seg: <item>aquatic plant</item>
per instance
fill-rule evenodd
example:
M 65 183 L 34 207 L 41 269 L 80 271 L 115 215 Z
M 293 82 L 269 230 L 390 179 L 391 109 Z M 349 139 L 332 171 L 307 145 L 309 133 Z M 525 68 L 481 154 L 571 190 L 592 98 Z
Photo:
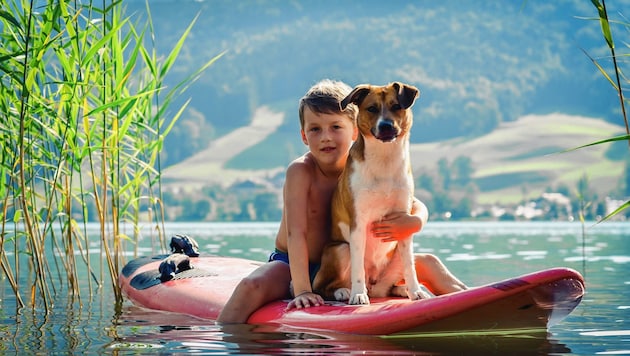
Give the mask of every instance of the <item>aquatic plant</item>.
M 612 86 L 615 90 L 618 96 L 621 115 L 623 122 L 625 126 L 626 134 L 601 140 L 576 147 L 571 150 L 618 141 L 627 141 L 630 149 L 630 127 L 628 121 L 625 104 L 628 100 L 624 94 L 622 77 L 625 82 L 628 82 L 628 78 L 624 76 L 618 57 L 624 56 L 626 57 L 630 54 L 625 54 L 619 55 L 616 50 L 612 29 L 605 3 L 605 0 L 590 0 L 597 11 L 598 16 L 593 19 L 599 22 L 601 29 L 602 36 L 605 41 L 610 53 L 610 59 L 612 63 L 612 75 L 606 70 L 600 61 L 593 57 L 583 50 L 583 51 Z M 630 207 L 630 199 L 606 216 L 600 221 L 604 221 L 618 214 L 624 210 Z M 616 22 L 616 24 L 623 26 L 628 30 L 630 27 L 630 23 L 626 22 Z M 626 47 L 629 47 L 626 43 Z
M 79 298 L 79 280 L 77 265 L 83 262 L 92 276 L 88 280 L 90 290 L 109 281 L 119 301 L 121 297 L 117 277 L 123 262 L 123 252 L 132 248 L 140 236 L 138 227 L 141 222 L 152 224 L 152 238 L 163 241 L 163 209 L 161 201 L 160 154 L 164 139 L 186 108 L 187 102 L 174 109 L 172 104 L 220 55 L 212 58 L 178 84 L 167 88 L 164 83 L 196 19 L 194 19 L 165 58 L 158 58 L 152 42 L 153 26 L 147 1 L 148 21 L 141 26 L 134 25 L 130 17 L 125 17 L 121 0 L 97 2 L 5 0 L 0 10 L 0 165 L 0 266 L 15 294 L 19 308 L 25 305 L 24 296 L 28 296 L 34 307 L 40 300 L 47 310 L 52 306 L 52 296 L 64 282 L 70 294 Z M 86 224 L 89 219 L 100 223 L 100 236 L 88 236 Z M 89 251 L 99 248 L 98 259 L 92 262 Z M 131 234 L 123 229 L 131 226 Z

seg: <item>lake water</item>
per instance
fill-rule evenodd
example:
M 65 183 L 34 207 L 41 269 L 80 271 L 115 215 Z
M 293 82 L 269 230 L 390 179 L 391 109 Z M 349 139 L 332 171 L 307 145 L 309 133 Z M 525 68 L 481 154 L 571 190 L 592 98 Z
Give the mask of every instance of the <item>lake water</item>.
M 225 327 L 217 326 L 211 321 L 139 308 L 126 301 L 120 310 L 116 310 L 112 291 L 108 283 L 89 296 L 88 275 L 81 282 L 81 299 L 72 301 L 64 290 L 56 294 L 54 310 L 47 315 L 43 310 L 28 307 L 16 312 L 16 300 L 6 280 L 0 279 L 0 354 L 88 353 L 93 354 L 255 354 L 259 353 L 274 354 L 496 354 L 525 355 L 529 354 L 610 355 L 630 354 L 630 223 L 610 222 L 597 225 L 588 224 L 584 239 L 580 223 L 544 222 L 430 222 L 422 233 L 415 237 L 417 251 L 435 253 L 463 281 L 470 286 L 480 285 L 538 270 L 558 266 L 574 268 L 585 276 L 587 292 L 578 308 L 564 320 L 545 333 L 505 336 L 466 336 L 396 340 L 321 332 L 300 332 L 261 326 L 241 325 Z M 185 232 L 199 241 L 201 252 L 265 260 L 272 245 L 278 223 L 180 223 L 166 225 L 167 235 Z M 141 242 L 140 255 L 163 253 L 151 245 L 157 245 L 148 237 Z M 29 281 L 20 281 L 26 287 Z

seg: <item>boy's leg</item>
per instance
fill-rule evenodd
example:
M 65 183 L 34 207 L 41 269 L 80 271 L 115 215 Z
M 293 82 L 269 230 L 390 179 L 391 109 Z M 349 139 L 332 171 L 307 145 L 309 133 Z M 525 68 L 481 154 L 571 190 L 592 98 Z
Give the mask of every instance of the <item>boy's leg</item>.
M 272 261 L 261 266 L 254 271 L 240 282 L 218 317 L 216 322 L 225 323 L 246 323 L 250 315 L 262 306 L 272 301 L 289 297 L 290 269 L 287 263 L 279 261 Z
M 441 261 L 439 258 L 431 254 L 415 254 L 415 260 L 416 272 L 419 282 L 426 286 L 434 295 L 440 295 L 467 289 L 467 286 L 454 276 Z

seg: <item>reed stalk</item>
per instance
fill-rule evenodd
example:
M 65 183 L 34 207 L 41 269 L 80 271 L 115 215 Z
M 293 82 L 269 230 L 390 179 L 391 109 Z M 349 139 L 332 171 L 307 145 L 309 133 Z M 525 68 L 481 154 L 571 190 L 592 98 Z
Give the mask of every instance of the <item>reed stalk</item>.
M 605 70 L 595 62 L 598 67 L 604 76 L 611 82 L 612 86 L 616 89 L 620 103 L 621 112 L 627 135 L 630 135 L 630 129 L 625 108 L 625 99 L 620 75 L 621 69 L 618 64 L 616 51 L 615 48 L 615 43 L 613 38 L 605 2 L 605 0 L 601 0 L 601 4 L 598 0 L 591 0 L 598 12 L 600 24 L 602 30 L 602 34 L 606 42 L 610 52 L 613 66 L 614 77 L 614 81 L 610 78 Z M 630 140 L 628 140 L 629 148 L 630 146 Z M 629 28 L 630 24 L 625 24 Z
M 55 295 L 64 287 L 70 295 L 80 300 L 81 284 L 87 281 L 91 295 L 94 287 L 109 283 L 119 302 L 122 297 L 117 279 L 126 249 L 136 248 L 140 236 L 139 227 L 144 216 L 150 216 L 162 242 L 164 228 L 159 157 L 165 137 L 183 114 L 187 103 L 172 111 L 172 104 L 221 54 L 211 59 L 171 89 L 166 89 L 164 83 L 196 19 L 190 25 L 166 58 L 160 59 L 154 50 L 145 48 L 145 35 L 152 35 L 152 21 L 137 27 L 124 13 L 121 0 L 102 0 L 100 4 L 90 1 L 49 1 L 45 3 L 25 0 L 5 0 L 0 11 L 0 155 L 0 268 L 16 296 L 18 307 L 42 305 L 49 312 Z M 95 216 L 100 228 L 100 236 L 87 236 L 87 221 Z M 88 249 L 95 243 L 99 244 L 102 253 L 95 259 Z M 79 275 L 79 264 L 86 265 L 90 279 Z M 127 236 L 122 229 L 123 223 L 133 226 L 132 236 Z M 141 201 L 150 201 L 151 213 L 142 210 Z
M 579 146 L 571 150 L 623 140 L 627 141 L 630 150 L 630 129 L 625 106 L 627 99 L 625 98 L 622 77 L 623 71 L 618 60 L 619 55 L 616 50 L 613 32 L 606 7 L 605 0 L 590 0 L 597 11 L 598 17 L 593 19 L 598 21 L 600 25 L 602 36 L 605 41 L 610 53 L 610 59 L 612 63 L 612 69 L 613 75 L 610 75 L 601 63 L 596 59 L 583 50 L 583 51 L 615 90 L 618 97 L 622 121 L 625 128 L 626 134 Z M 630 207 L 630 199 L 603 218 L 599 222 L 605 221 L 618 214 Z M 618 24 L 630 30 L 630 23 L 626 23 L 618 22 Z M 624 78 L 627 83 L 627 78 Z

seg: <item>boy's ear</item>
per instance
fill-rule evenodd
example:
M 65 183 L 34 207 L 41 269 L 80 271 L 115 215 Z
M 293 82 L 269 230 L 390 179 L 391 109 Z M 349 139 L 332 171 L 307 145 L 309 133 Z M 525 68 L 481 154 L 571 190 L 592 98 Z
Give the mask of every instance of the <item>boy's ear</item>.
M 358 137 L 359 133 L 358 127 L 357 125 L 353 125 L 353 130 L 352 141 L 356 141 Z
M 308 141 L 306 137 L 305 133 L 303 129 L 300 130 L 302 140 L 304 144 L 308 146 Z

